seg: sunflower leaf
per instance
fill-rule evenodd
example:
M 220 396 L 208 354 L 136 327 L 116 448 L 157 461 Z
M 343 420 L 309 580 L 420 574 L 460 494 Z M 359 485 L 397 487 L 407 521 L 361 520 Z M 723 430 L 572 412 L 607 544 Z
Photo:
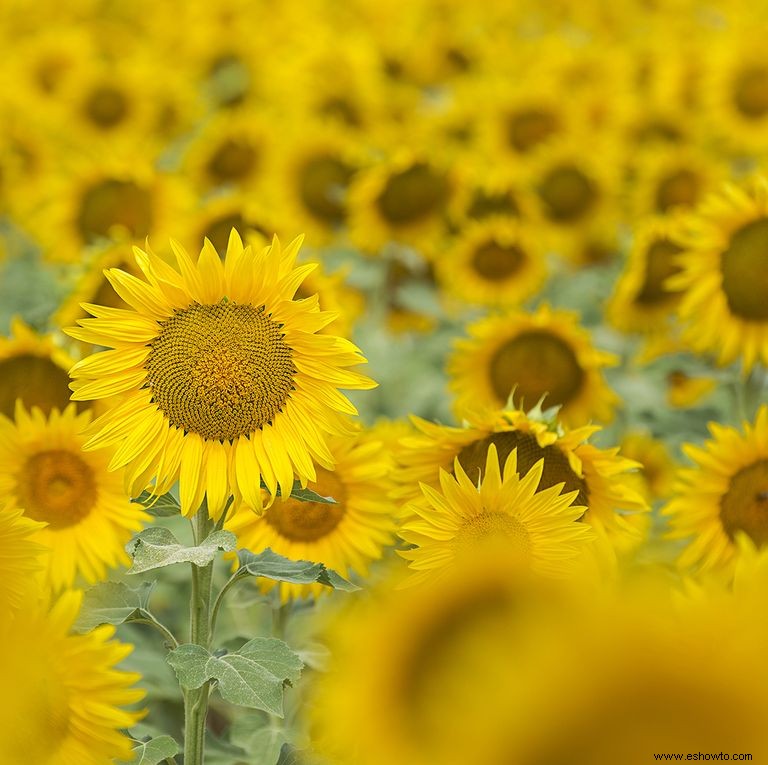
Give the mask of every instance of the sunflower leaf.
M 171 736 L 163 735 L 145 742 L 137 742 L 137 745 L 133 748 L 134 758 L 130 761 L 132 765 L 158 765 L 171 758 L 180 752 L 180 748 L 178 744 Z
M 302 488 L 299 481 L 295 480 L 289 497 L 295 499 L 302 501 L 313 502 L 324 504 L 337 504 L 334 498 L 321 495 L 308 488 Z M 262 480 L 260 488 L 267 489 L 266 485 Z M 276 496 L 281 496 L 280 488 L 278 488 Z
M 314 563 L 302 560 L 297 561 L 291 560 L 273 552 L 269 547 L 257 555 L 247 550 L 238 550 L 238 557 L 240 567 L 237 573 L 241 576 L 249 575 L 268 578 L 273 580 L 299 584 L 319 583 L 332 588 L 347 591 L 354 591 L 360 588 L 348 581 L 332 570 L 327 568 L 321 563 Z
M 179 501 L 170 493 L 159 496 L 153 496 L 147 491 L 143 491 L 139 496 L 131 500 L 134 503 L 140 504 L 149 514 L 158 517 L 168 517 L 182 514 Z
M 225 700 L 237 705 L 260 710 L 283 717 L 283 688 L 298 680 L 303 665 L 297 654 L 284 642 L 274 638 L 256 638 L 243 645 L 238 651 L 220 656 L 212 654 L 200 645 L 184 644 L 173 650 L 167 655 L 167 661 L 174 669 L 181 685 L 187 689 L 197 689 L 210 680 L 217 680 L 219 692 Z
M 131 588 L 123 583 L 111 582 L 104 582 L 91 587 L 84 593 L 82 607 L 73 628 L 78 632 L 87 632 L 96 627 L 103 624 L 119 625 L 130 621 L 134 621 L 151 617 L 148 611 L 148 602 L 155 584 L 154 582 L 144 582 L 137 588 Z
M 125 548 L 133 560 L 133 566 L 125 573 L 134 574 L 179 563 L 192 563 L 200 567 L 205 566 L 215 559 L 219 551 L 233 551 L 236 546 L 236 536 L 228 531 L 215 531 L 199 545 L 188 547 L 180 543 L 169 529 L 161 527 L 151 527 L 141 532 L 132 539 Z
M 299 750 L 288 743 L 284 743 L 281 749 L 279 757 L 275 765 L 311 765 L 317 762 L 307 750 Z

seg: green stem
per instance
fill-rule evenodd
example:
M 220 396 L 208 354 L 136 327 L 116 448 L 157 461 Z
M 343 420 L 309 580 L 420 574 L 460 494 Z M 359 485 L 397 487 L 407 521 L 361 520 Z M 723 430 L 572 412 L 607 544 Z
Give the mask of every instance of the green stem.
M 204 765 L 205 730 L 210 682 L 206 682 L 201 688 L 187 690 L 185 694 L 185 720 L 184 761 L 185 765 Z M 202 568 L 191 563 L 192 582 L 190 604 L 190 642 L 210 650 L 210 615 L 213 565 L 213 561 Z M 193 519 L 193 528 L 196 544 L 200 543 L 210 534 L 213 524 L 208 515 L 207 507 L 204 502 Z
M 211 637 L 214 634 L 219 611 L 225 595 L 233 585 L 237 583 L 242 578 L 237 570 L 230 578 L 218 593 L 214 603 L 211 616 L 210 629 Z
M 147 617 L 149 618 L 138 618 L 130 620 L 130 623 L 145 624 L 152 626 L 164 637 L 167 644 L 173 649 L 178 648 L 179 644 L 177 640 L 167 627 L 152 616 Z

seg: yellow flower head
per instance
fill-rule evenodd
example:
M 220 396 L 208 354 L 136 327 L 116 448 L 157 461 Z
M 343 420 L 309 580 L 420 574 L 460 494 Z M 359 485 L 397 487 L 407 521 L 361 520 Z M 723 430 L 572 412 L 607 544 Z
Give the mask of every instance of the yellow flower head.
M 196 512 L 205 495 L 211 517 L 219 517 L 230 494 L 256 510 L 262 507 L 261 480 L 272 495 L 290 493 L 296 473 L 303 482 L 317 479 L 313 459 L 330 471 L 334 461 L 326 443 L 326 434 L 348 432 L 349 426 L 340 416 L 357 412 L 337 388 L 368 389 L 375 384 L 363 375 L 345 368 L 365 361 L 355 346 L 347 340 L 317 333 L 335 317 L 318 309 L 317 297 L 294 301 L 294 294 L 314 265 L 294 266 L 301 239 L 283 249 L 277 239 L 259 253 L 244 245 L 233 230 L 224 261 L 207 240 L 196 263 L 178 243 L 172 242 L 179 272 L 149 251 L 134 250 L 146 282 L 116 269 L 107 273 L 115 290 L 134 310 L 87 306 L 95 318 L 80 320 L 81 327 L 68 330 L 72 337 L 114 349 L 92 355 L 72 367 L 74 399 L 81 400 L 123 394 L 123 402 L 97 419 L 87 430 L 86 450 L 117 444 L 110 469 L 127 468 L 126 481 L 132 495 L 136 495 L 154 478 L 154 492 L 164 493 L 179 479 L 182 511 L 188 516 Z
M 511 556 L 519 558 L 537 574 L 558 575 L 563 573 L 593 536 L 588 524 L 577 522 L 587 509 L 573 503 L 580 492 L 575 490 L 562 494 L 563 483 L 540 490 L 545 458 L 540 459 L 521 477 L 517 471 L 517 452 L 514 448 L 503 464 L 503 473 L 495 443 L 488 446 L 484 470 L 468 476 L 458 458 L 454 459 L 453 476 L 441 469 L 439 474 L 440 492 L 422 483 L 424 501 L 412 504 L 410 512 L 419 517 L 405 524 L 399 535 L 416 548 L 402 552 L 413 572 L 411 582 L 423 581 L 454 566 L 456 559 L 485 546 L 494 546 Z
M 38 765 L 106 765 L 117 760 L 131 761 L 131 741 L 122 731 L 133 727 L 144 714 L 124 708 L 141 700 L 145 694 L 134 686 L 141 676 L 116 668 L 132 650 L 132 646 L 111 640 L 115 630 L 112 626 L 101 626 L 87 634 L 69 634 L 81 602 L 81 593 L 67 592 L 47 611 L 38 605 L 31 605 L 13 616 L 4 610 L 0 614 L 0 640 L 4 648 L 0 660 L 0 671 L 14 693 L 5 694 L 0 706 L 0 744 L 7 764 L 34 763 Z
M 30 412 L 17 405 L 15 423 L 0 416 L 0 495 L 9 496 L 12 505 L 21 508 L 28 518 L 46 524 L 34 538 L 50 550 L 46 562 L 46 580 L 54 590 L 72 586 L 78 574 L 90 582 L 106 579 L 108 568 L 130 564 L 123 547 L 149 517 L 139 506 L 130 502 L 124 491 L 122 472 L 108 472 L 109 456 L 103 452 L 93 454 L 81 451 L 84 441 L 83 430 L 91 421 L 91 412 L 77 414 L 73 403 L 62 412 L 54 409 L 47 418 L 36 406 Z

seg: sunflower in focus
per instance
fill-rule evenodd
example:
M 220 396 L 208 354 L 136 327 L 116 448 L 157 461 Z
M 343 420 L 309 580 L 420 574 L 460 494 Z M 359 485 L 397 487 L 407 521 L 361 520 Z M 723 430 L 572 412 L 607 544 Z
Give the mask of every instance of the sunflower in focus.
M 35 585 L 33 578 L 35 574 L 43 569 L 45 548 L 34 539 L 45 524 L 24 516 L 23 511 L 0 505 L 0 611 L 4 613 L 17 610 L 29 603 L 30 592 L 34 590 Z
M 5 761 L 11 765 L 30 763 L 37 765 L 108 765 L 116 760 L 130 761 L 133 757 L 131 740 L 123 733 L 134 726 L 144 714 L 127 708 L 144 698 L 144 691 L 134 687 L 140 676 L 117 668 L 131 651 L 132 646 L 111 640 L 116 628 L 108 625 L 101 626 L 87 634 L 70 634 L 71 629 L 80 607 L 82 597 L 79 593 L 69 592 L 61 596 L 48 612 L 38 605 L 28 604 L 25 609 L 13 615 L 4 610 L 0 616 L 0 639 L 4 648 L 0 660 L 0 670 L 14 692 L 5 696 L 0 706 L 0 743 Z
M 506 307 L 519 305 L 522 301 L 536 293 L 546 276 L 546 265 L 543 252 L 531 230 L 514 220 L 499 218 L 490 218 L 484 221 L 470 225 L 459 234 L 454 244 L 435 260 L 435 273 L 439 284 L 448 294 L 467 303 L 495 307 Z
M 594 349 L 586 331 L 579 326 L 575 313 L 551 309 L 544 304 L 534 313 L 512 312 L 488 317 L 468 326 L 469 339 L 458 340 L 448 362 L 449 386 L 456 396 L 454 410 L 459 418 L 479 406 L 494 409 L 504 406 L 511 395 L 516 405 L 532 407 L 545 396 L 545 407 L 561 406 L 559 416 L 564 424 L 571 426 L 583 425 L 593 419 L 610 422 L 619 397 L 606 385 L 601 368 L 617 363 L 613 354 Z
M 123 547 L 150 517 L 137 505 L 131 503 L 125 494 L 121 473 L 109 471 L 109 456 L 104 453 L 91 454 L 81 451 L 85 438 L 80 434 L 91 422 L 91 413 L 77 414 L 72 404 L 62 412 L 53 409 L 47 419 L 37 407 L 28 412 L 19 404 L 14 422 L 4 418 L 0 419 L 1 444 L 0 491 L 30 519 L 47 524 L 34 538 L 51 551 L 47 563 L 47 578 L 54 590 L 72 586 L 78 574 L 91 583 L 107 579 L 107 569 L 130 564 Z
M 587 508 L 572 504 L 580 492 L 576 490 L 561 494 L 563 483 L 539 490 L 544 469 L 544 457 L 535 463 L 522 478 L 517 474 L 517 449 L 511 450 L 502 467 L 495 443 L 489 444 L 481 481 L 478 476 L 468 477 L 457 456 L 451 474 L 441 469 L 439 474 L 440 492 L 422 483 L 423 501 L 412 504 L 409 512 L 418 517 L 406 523 L 399 533 L 401 537 L 416 548 L 400 552 L 412 570 L 411 583 L 423 582 L 455 566 L 456 561 L 470 549 L 475 550 L 494 545 L 508 554 L 519 558 L 537 574 L 555 576 L 566 572 L 593 535 L 587 523 L 577 523 Z
M 80 320 L 80 327 L 67 330 L 74 338 L 113 349 L 84 358 L 71 369 L 73 400 L 85 400 L 123 393 L 123 402 L 100 417 L 87 430 L 86 450 L 116 445 L 110 468 L 126 467 L 126 486 L 134 497 L 154 478 L 154 493 L 166 493 L 178 478 L 182 513 L 194 515 L 205 496 L 211 517 L 219 518 L 230 495 L 257 510 L 262 507 L 261 480 L 272 496 L 291 493 L 295 473 L 303 483 L 317 479 L 313 460 L 330 471 L 335 463 L 326 443 L 327 434 L 346 434 L 350 427 L 341 415 L 357 412 L 337 388 L 368 389 L 376 383 L 349 368 L 365 361 L 357 348 L 347 340 L 318 333 L 334 316 L 318 309 L 317 297 L 294 301 L 295 292 L 314 265 L 294 266 L 301 241 L 297 238 L 284 250 L 277 240 L 258 253 L 245 246 L 233 229 L 224 260 L 207 241 L 196 263 L 178 243 L 172 241 L 178 272 L 150 251 L 134 250 L 145 281 L 118 270 L 108 271 L 109 282 L 134 311 L 88 306 L 95 318 Z
M 53 408 L 63 409 L 70 401 L 68 370 L 74 361 L 65 350 L 58 345 L 53 335 L 39 335 L 18 317 L 11 319 L 10 337 L 0 337 L 0 415 L 13 416 L 17 397 L 28 407 L 37 406 L 47 413 Z
M 457 428 L 430 423 L 417 417 L 411 417 L 418 434 L 401 438 L 397 455 L 398 463 L 396 496 L 403 502 L 421 501 L 420 483 L 434 490 L 439 490 L 441 470 L 447 473 L 455 472 L 456 460 L 474 484 L 484 478 L 490 446 L 495 446 L 501 464 L 516 450 L 516 469 L 523 478 L 543 459 L 538 485 L 539 492 L 562 484 L 564 493 L 577 492 L 573 505 L 585 507 L 584 521 L 600 532 L 605 532 L 614 543 L 621 547 L 624 540 L 637 540 L 638 536 L 630 517 L 648 509 L 642 498 L 632 487 L 631 471 L 640 464 L 619 455 L 619 448 L 599 449 L 587 441 L 598 429 L 595 425 L 569 430 L 545 419 L 537 410 L 526 413 L 520 410 L 490 410 L 468 416 L 465 427 Z M 405 518 L 416 519 L 412 512 Z
M 672 498 L 662 511 L 669 518 L 670 530 L 667 536 L 672 539 L 685 539 L 689 542 L 678 558 L 682 568 L 705 572 L 730 572 L 737 553 L 736 537 L 743 532 L 756 546 L 763 547 L 768 540 L 765 508 L 768 504 L 768 407 L 762 405 L 753 424 L 745 423 L 743 434 L 734 428 L 710 422 L 709 429 L 713 437 L 701 447 L 685 444 L 682 450 L 696 465 L 679 471 Z
M 382 442 L 370 437 L 369 433 L 329 439 L 329 448 L 336 464 L 333 471 L 316 464 L 316 479 L 307 483 L 309 488 L 319 494 L 337 500 L 334 504 L 319 503 L 279 498 L 260 516 L 256 516 L 248 507 L 240 507 L 224 526 L 238 537 L 238 546 L 258 552 L 267 547 L 293 560 L 307 560 L 322 563 L 347 578 L 351 572 L 363 577 L 367 574 L 370 562 L 381 557 L 383 549 L 392 541 L 395 527 L 393 504 L 387 497 L 391 488 L 392 461 L 385 450 Z M 304 585 L 281 583 L 278 585 L 282 602 L 298 597 L 317 596 L 330 590 L 320 584 Z M 267 591 L 274 585 L 266 580 L 260 580 Z
M 742 186 L 728 184 L 705 200 L 679 237 L 684 250 L 678 260 L 680 271 L 665 283 L 665 289 L 682 291 L 678 312 L 685 323 L 683 338 L 696 352 L 714 352 L 719 364 L 725 365 L 740 357 L 745 374 L 758 362 L 768 366 L 768 259 L 765 254 L 768 243 L 768 179 L 758 175 Z

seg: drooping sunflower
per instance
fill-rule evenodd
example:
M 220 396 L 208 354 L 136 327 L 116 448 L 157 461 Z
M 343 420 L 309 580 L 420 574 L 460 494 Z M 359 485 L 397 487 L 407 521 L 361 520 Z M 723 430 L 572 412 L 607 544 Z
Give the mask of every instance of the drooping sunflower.
M 10 765 L 33 763 L 43 765 L 108 765 L 116 760 L 128 761 L 132 759 L 132 743 L 123 731 L 133 727 L 143 714 L 126 708 L 144 698 L 144 691 L 134 687 L 140 676 L 117 668 L 132 650 L 132 646 L 111 640 L 116 628 L 108 625 L 101 626 L 86 634 L 69 634 L 82 600 L 80 593 L 66 592 L 48 612 L 41 606 L 29 602 L 24 610 L 12 615 L 5 610 L 0 613 L 0 637 L 4 649 L 0 658 L 0 670 L 14 692 L 5 696 L 0 706 L 0 743 L 5 761 Z
M 47 413 L 53 408 L 63 409 L 69 402 L 69 379 L 67 371 L 74 361 L 56 341 L 54 335 L 40 335 L 15 316 L 11 322 L 10 337 L 0 337 L 0 414 L 13 417 L 16 399 L 20 398 L 27 407 L 37 406 Z
M 618 396 L 606 385 L 601 368 L 617 363 L 614 355 L 592 347 L 587 331 L 580 327 L 576 314 L 542 305 L 535 313 L 511 312 L 487 317 L 468 326 L 469 339 L 458 340 L 448 362 L 449 386 L 456 396 L 454 410 L 459 418 L 476 407 L 497 408 L 504 406 L 511 395 L 516 404 L 532 408 L 544 395 L 546 407 L 560 406 L 560 419 L 569 426 L 583 425 L 593 419 L 606 422 L 612 419 Z
M 81 450 L 86 438 L 81 433 L 93 419 L 88 411 L 78 414 L 72 404 L 61 413 L 54 408 L 47 419 L 37 407 L 28 412 L 20 404 L 16 409 L 15 423 L 6 418 L 0 418 L 0 455 L 0 493 L 10 498 L 11 504 L 22 509 L 27 517 L 48 524 L 36 536 L 36 540 L 51 550 L 47 558 L 46 578 L 54 590 L 72 586 L 78 574 L 91 583 L 107 578 L 107 569 L 130 563 L 123 547 L 150 517 L 138 505 L 131 503 L 125 493 L 121 472 L 108 472 L 109 456 L 104 453 L 89 454 Z
M 224 526 L 238 536 L 238 546 L 258 552 L 267 547 L 293 560 L 306 560 L 322 563 L 346 577 L 352 572 L 360 576 L 366 576 L 371 561 L 380 558 L 383 550 L 393 539 L 395 527 L 393 503 L 388 497 L 391 488 L 392 460 L 381 442 L 364 432 L 357 435 L 330 439 L 328 444 L 335 461 L 334 471 L 316 464 L 316 479 L 308 483 L 308 487 L 322 496 L 334 497 L 336 504 L 328 504 L 278 498 L 261 516 L 256 516 L 248 507 L 240 507 Z M 280 597 L 284 602 L 297 597 L 316 596 L 330 590 L 318 584 L 302 585 L 279 583 Z M 270 583 L 263 579 L 266 591 L 271 589 Z
M 665 284 L 667 289 L 682 291 L 678 312 L 685 323 L 683 338 L 690 347 L 699 352 L 712 352 L 721 366 L 741 357 L 744 373 L 748 372 L 757 361 L 768 365 L 768 260 L 765 256 L 768 239 L 768 179 L 757 175 L 741 186 L 728 184 L 704 201 L 680 237 L 684 251 L 679 258 L 680 272 L 669 278 Z
M 179 272 L 149 251 L 134 250 L 146 282 L 115 269 L 107 273 L 112 286 L 135 311 L 88 306 L 95 318 L 80 321 L 81 326 L 67 331 L 77 339 L 113 348 L 80 361 L 71 370 L 74 400 L 124 395 L 123 403 L 101 416 L 88 428 L 86 450 L 117 444 L 110 468 L 127 467 L 126 484 L 134 497 L 154 477 L 156 493 L 164 493 L 179 479 L 182 510 L 186 516 L 196 512 L 205 495 L 211 517 L 219 517 L 230 494 L 256 510 L 262 507 L 261 479 L 272 496 L 290 494 L 295 474 L 304 482 L 317 479 L 313 460 L 330 471 L 335 461 L 326 444 L 326 434 L 345 434 L 350 427 L 340 414 L 356 414 L 356 410 L 337 388 L 367 389 L 376 385 L 369 378 L 346 368 L 366 361 L 355 346 L 345 339 L 316 333 L 334 318 L 319 310 L 316 297 L 294 301 L 293 296 L 313 265 L 294 267 L 301 241 L 300 237 L 283 250 L 278 241 L 258 253 L 245 246 L 233 229 L 224 261 L 207 241 L 196 263 L 178 243 L 172 242 Z
M 517 472 L 517 453 L 514 448 L 501 466 L 496 445 L 490 442 L 481 480 L 468 477 L 457 456 L 451 474 L 439 469 L 440 492 L 422 484 L 424 501 L 412 503 L 411 510 L 418 518 L 405 524 L 398 534 L 416 548 L 400 552 L 413 571 L 410 583 L 424 582 L 454 566 L 457 559 L 469 550 L 494 545 L 519 558 L 537 574 L 562 575 L 593 536 L 587 523 L 576 523 L 584 514 L 586 507 L 572 504 L 580 492 L 576 490 L 561 494 L 563 483 L 539 490 L 544 469 L 544 457 L 537 461 L 521 479 Z
M 0 505 L 0 609 L 3 613 L 19 609 L 27 602 L 31 591 L 34 591 L 35 584 L 31 581 L 36 573 L 43 569 L 45 548 L 33 539 L 37 533 L 45 524 L 24 516 L 22 511 Z
M 630 470 L 639 467 L 638 463 L 619 455 L 618 448 L 600 449 L 588 442 L 589 437 L 600 429 L 594 425 L 568 430 L 545 419 L 535 410 L 527 414 L 520 410 L 488 410 L 468 416 L 464 427 L 458 428 L 434 424 L 413 416 L 413 423 L 419 432 L 415 436 L 403 437 L 397 455 L 398 463 L 396 496 L 406 503 L 419 499 L 421 483 L 436 490 L 440 487 L 440 473 L 454 471 L 456 460 L 474 484 L 482 478 L 486 469 L 488 452 L 491 445 L 495 446 L 501 463 L 516 449 L 516 469 L 523 478 L 543 459 L 542 471 L 537 486 L 540 491 L 562 484 L 564 492 L 578 492 L 573 504 L 585 507 L 583 518 L 592 527 L 607 534 L 611 540 L 621 546 L 624 538 L 638 538 L 629 516 L 647 510 L 647 505 L 632 487 Z
M 531 230 L 515 220 L 500 218 L 490 218 L 482 222 L 470 225 L 459 234 L 454 244 L 434 260 L 435 274 L 441 287 L 450 295 L 468 303 L 496 307 L 516 306 L 536 292 L 546 276 L 546 266 L 544 254 Z
M 679 566 L 700 571 L 730 572 L 737 553 L 736 539 L 738 534 L 744 533 L 760 548 L 768 541 L 765 507 L 768 502 L 768 407 L 762 405 L 753 424 L 744 423 L 744 432 L 712 422 L 708 425 L 713 438 L 705 442 L 703 447 L 687 444 L 683 448 L 686 455 L 695 463 L 694 467 L 684 468 L 679 471 L 672 498 L 661 512 L 670 519 L 669 539 L 688 539 L 688 544 L 680 555 Z

